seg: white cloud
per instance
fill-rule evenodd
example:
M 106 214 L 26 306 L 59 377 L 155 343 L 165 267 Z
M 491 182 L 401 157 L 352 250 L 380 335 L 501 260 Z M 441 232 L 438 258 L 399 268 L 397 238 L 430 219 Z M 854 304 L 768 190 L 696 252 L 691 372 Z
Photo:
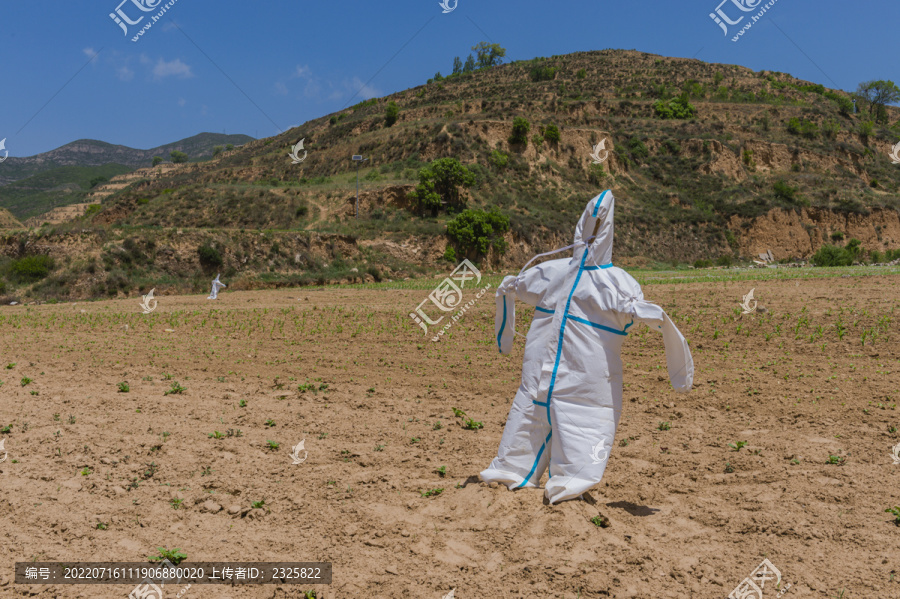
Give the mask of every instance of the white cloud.
M 116 69 L 116 74 L 119 80 L 124 81 L 129 81 L 133 79 L 134 75 L 134 71 L 125 65 L 124 65 Z
M 287 95 L 288 93 L 288 89 L 286 85 L 282 82 L 281 83 L 280 81 L 275 83 L 275 88 L 276 92 L 280 95 Z
M 311 69 L 306 65 L 301 66 L 297 65 L 294 72 L 292 76 L 295 78 L 304 77 L 309 77 L 311 74 Z
M 179 98 L 178 103 L 179 106 L 184 107 L 186 104 L 186 100 L 183 98 Z
M 336 100 L 349 96 L 353 96 L 352 100 L 358 98 L 365 100 L 384 95 L 383 93 L 372 86 L 365 84 L 357 76 L 349 80 L 345 79 L 339 88 L 333 88 L 333 92 L 330 94 L 329 99 Z
M 97 56 L 97 54 L 93 47 L 87 47 L 82 50 L 83 54 L 89 58 L 93 58 L 91 62 L 97 62 L 96 54 Z
M 349 84 L 354 92 L 358 90 L 358 95 L 367 100 L 377 96 L 385 95 L 381 91 L 369 85 L 365 84 L 357 77 L 353 77 L 352 82 Z
M 153 68 L 153 74 L 155 79 L 162 79 L 166 77 L 173 76 L 181 78 L 190 78 L 194 76 L 191 67 L 178 59 L 166 62 L 161 57 Z

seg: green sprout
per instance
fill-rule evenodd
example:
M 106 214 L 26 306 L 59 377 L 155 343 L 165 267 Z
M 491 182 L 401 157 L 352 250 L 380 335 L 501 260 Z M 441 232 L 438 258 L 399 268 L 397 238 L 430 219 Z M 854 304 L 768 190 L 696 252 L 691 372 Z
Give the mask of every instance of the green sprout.
M 177 565 L 187 558 L 187 555 L 179 548 L 175 548 L 171 550 L 161 547 L 157 547 L 158 555 L 156 556 L 149 556 L 147 559 L 152 562 L 162 562 L 168 560 L 174 565 Z

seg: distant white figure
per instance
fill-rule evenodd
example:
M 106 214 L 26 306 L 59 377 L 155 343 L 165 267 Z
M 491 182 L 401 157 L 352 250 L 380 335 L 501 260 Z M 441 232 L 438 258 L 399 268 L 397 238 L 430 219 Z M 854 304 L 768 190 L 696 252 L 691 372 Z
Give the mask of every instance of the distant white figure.
M 0 459 L 0 463 L 4 462 L 7 458 L 8 455 L 4 447 L 6 438 L 2 440 L 0 440 L 0 449 L 4 454 L 2 459 Z
M 900 444 L 897 445 L 892 448 L 892 455 L 895 465 L 900 465 Z M 2 449 L 2 444 L 0 444 L 0 449 Z
M 757 306 L 757 302 L 754 298 L 754 294 L 755 288 L 750 290 L 750 292 L 743 297 L 742 302 L 740 306 L 743 310 L 742 314 L 750 314 L 756 311 Z
M 295 465 L 301 464 L 306 460 L 308 456 L 308 452 L 304 449 L 305 439 L 292 448 L 292 452 L 289 454 L 293 461 L 292 463 Z M 302 459 L 298 456 L 301 451 L 305 453 Z
M 157 308 L 158 302 L 154 297 L 155 287 L 146 295 L 142 296 L 142 301 L 140 305 L 143 310 L 143 314 L 149 314 Z M 81 312 L 85 312 L 85 310 L 81 310 Z
M 216 300 L 219 290 L 227 287 L 225 284 L 221 283 L 219 279 L 220 275 L 218 273 L 216 279 L 212 283 L 211 293 L 207 299 Z

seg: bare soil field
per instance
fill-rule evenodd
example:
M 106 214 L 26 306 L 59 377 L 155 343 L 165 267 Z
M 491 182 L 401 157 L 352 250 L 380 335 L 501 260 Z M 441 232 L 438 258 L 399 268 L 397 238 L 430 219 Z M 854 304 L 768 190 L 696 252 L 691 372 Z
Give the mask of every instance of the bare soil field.
M 669 388 L 661 337 L 642 326 L 625 343 L 625 409 L 604 481 L 581 500 L 546 506 L 542 489 L 511 491 L 476 480 L 495 454 L 520 373 L 524 340 L 518 338 L 511 358 L 498 355 L 493 334 L 493 291 L 480 300 L 435 343 L 408 317 L 429 291 L 338 288 L 222 293 L 215 303 L 202 296 L 163 296 L 152 314 L 141 314 L 139 299 L 0 308 L 0 433 L 8 457 L 0 466 L 0 597 L 125 598 L 134 586 L 18 585 L 12 581 L 16 561 L 145 561 L 161 547 L 182 549 L 191 561 L 328 561 L 334 564 L 333 585 L 193 586 L 184 598 L 378 597 L 442 598 L 455 588 L 455 598 L 725 598 L 766 558 L 782 573 L 781 589 L 766 583 L 763 597 L 870 599 L 900 597 L 900 529 L 886 509 L 900 504 L 900 465 L 894 465 L 890 449 L 900 442 L 900 316 L 899 275 L 777 281 L 645 285 L 645 297 L 665 307 L 692 345 L 696 367 L 695 390 L 684 396 Z M 751 287 L 767 313 L 739 317 L 738 302 Z M 296 466 L 288 454 L 304 438 L 308 459 Z M 452 408 L 460 409 L 484 428 L 467 429 Z M 526 333 L 531 311 L 522 305 L 518 331 Z

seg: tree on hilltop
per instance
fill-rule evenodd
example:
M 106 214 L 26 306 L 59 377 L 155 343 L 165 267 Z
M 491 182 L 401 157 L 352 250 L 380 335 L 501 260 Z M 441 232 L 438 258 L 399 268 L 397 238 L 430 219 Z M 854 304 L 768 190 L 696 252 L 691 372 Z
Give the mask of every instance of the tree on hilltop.
M 492 44 L 482 41 L 471 49 L 476 52 L 478 68 L 488 68 L 502 64 L 502 60 L 506 55 L 506 49 L 502 48 L 499 44 Z
M 887 80 L 874 80 L 860 83 L 855 94 L 858 104 L 862 104 L 861 108 L 868 107 L 869 117 L 874 116 L 878 112 L 886 111 L 886 105 L 900 102 L 900 88 L 893 81 Z

